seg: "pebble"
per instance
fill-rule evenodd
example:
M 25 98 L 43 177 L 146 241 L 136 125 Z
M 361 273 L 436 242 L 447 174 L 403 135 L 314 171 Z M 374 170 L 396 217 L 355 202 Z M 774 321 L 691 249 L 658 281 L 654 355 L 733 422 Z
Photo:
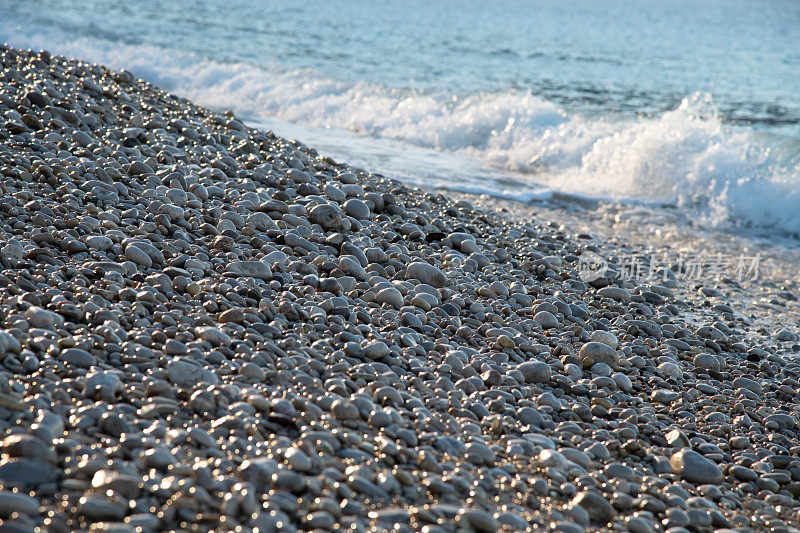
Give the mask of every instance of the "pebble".
M 748 377 L 741 376 L 733 379 L 733 388 L 743 388 L 750 391 L 759 396 L 763 395 L 763 389 L 760 383 Z
M 227 265 L 226 270 L 229 273 L 233 276 L 244 276 L 267 280 L 272 279 L 272 271 L 270 267 L 267 263 L 259 261 L 236 261 Z
M 550 381 L 552 372 L 550 366 L 543 362 L 533 361 L 529 361 L 520 364 L 517 366 L 517 370 L 522 373 L 526 383 L 546 383 Z
M 603 363 L 612 368 L 616 367 L 618 360 L 618 354 L 616 350 L 608 345 L 600 342 L 596 342 L 592 341 L 587 343 L 582 346 L 579 352 L 579 356 L 584 368 L 589 368 L 595 364 L 599 363 Z
M 700 484 L 715 484 L 721 482 L 723 478 L 722 472 L 716 464 L 695 451 L 688 448 L 684 448 L 670 457 L 670 463 L 675 474 L 688 481 Z
M 360 220 L 368 219 L 371 213 L 369 208 L 365 202 L 356 198 L 352 198 L 343 203 L 343 208 L 346 214 Z
M 397 309 L 401 308 L 404 304 L 404 299 L 399 290 L 393 287 L 388 287 L 379 291 L 376 296 L 376 300 L 378 303 L 387 304 Z
M 445 287 L 447 279 L 443 272 L 437 267 L 421 261 L 417 261 L 409 264 L 406 268 L 406 278 L 417 280 L 421 283 L 437 288 Z
M 40 459 L 24 457 L 26 458 L 10 459 L 0 461 L 0 481 L 2 481 L 5 487 L 19 487 L 25 490 L 29 490 L 39 485 L 55 481 L 59 477 L 59 473 L 55 466 L 48 462 Z
M 170 381 L 177 385 L 190 388 L 199 383 L 206 382 L 216 384 L 217 380 L 213 373 L 207 372 L 199 364 L 184 358 L 176 357 L 168 362 L 166 368 Z
M 38 515 L 39 511 L 39 502 L 34 498 L 22 493 L 5 490 L 0 490 L 0 516 L 8 516 L 15 512 L 27 515 L 31 517 Z
M 582 508 L 586 511 L 593 522 L 599 524 L 606 524 L 614 520 L 617 514 L 613 506 L 600 494 L 590 491 L 583 491 L 578 493 L 572 501 L 572 505 L 578 506 Z
M 616 350 L 618 346 L 618 341 L 617 337 L 613 334 L 607 331 L 601 330 L 596 330 L 591 333 L 590 338 L 591 341 L 605 344 L 612 348 Z
M 125 257 L 137 265 L 145 268 L 149 268 L 153 266 L 153 262 L 149 255 L 139 247 L 135 245 L 128 245 L 125 250 Z
M 534 321 L 538 322 L 544 329 L 556 328 L 560 326 L 560 322 L 558 320 L 553 314 L 547 311 L 539 311 L 534 317 Z
M 90 368 L 96 364 L 96 358 L 87 351 L 79 348 L 69 348 L 60 353 L 60 359 L 66 363 L 74 365 L 80 368 Z
M 719 361 L 716 357 L 710 354 L 706 353 L 701 353 L 694 356 L 693 363 L 696 368 L 710 370 L 715 372 L 719 372 L 721 368 Z
M 759 314 L 740 314 L 738 297 L 722 278 L 689 285 L 676 278 L 641 287 L 622 279 L 581 280 L 578 259 L 585 251 L 608 257 L 639 252 L 635 244 L 568 232 L 567 226 L 496 210 L 490 198 L 454 199 L 335 162 L 307 146 L 247 127 L 232 115 L 195 107 L 128 74 L 58 56 L 3 46 L 0 50 L 0 150 L 4 166 L 0 194 L 0 421 L 4 431 L 0 464 L 0 516 L 16 511 L 18 527 L 107 531 L 207 529 L 218 525 L 237 530 L 443 530 L 665 531 L 754 526 L 783 531 L 798 511 L 796 420 L 799 366 L 792 354 L 792 279 L 780 280 L 765 294 Z M 763 324 L 771 305 L 785 314 L 785 323 Z M 601 202 L 600 212 L 622 216 Z

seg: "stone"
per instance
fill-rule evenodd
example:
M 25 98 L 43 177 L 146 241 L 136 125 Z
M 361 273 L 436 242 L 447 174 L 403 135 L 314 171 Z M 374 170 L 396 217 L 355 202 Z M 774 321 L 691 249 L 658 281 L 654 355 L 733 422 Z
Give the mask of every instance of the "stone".
M 215 384 L 218 380 L 214 374 L 205 370 L 202 366 L 186 358 L 175 357 L 167 363 L 167 371 L 170 381 L 176 385 L 188 388 L 192 388 L 196 385 L 203 383 Z
M 141 492 L 142 481 L 133 476 L 109 470 L 103 469 L 96 472 L 92 478 L 91 484 L 93 488 L 102 491 L 111 490 L 129 499 L 137 498 Z
M 93 235 L 86 238 L 85 243 L 88 248 L 94 250 L 104 251 L 112 249 L 113 245 L 113 241 L 109 238 L 103 235 Z
M 25 313 L 25 317 L 30 325 L 35 328 L 49 329 L 55 327 L 61 327 L 64 323 L 64 319 L 58 314 L 40 307 L 32 306 Z
M 335 230 L 341 227 L 343 218 L 343 214 L 339 208 L 331 204 L 322 204 L 314 207 L 309 214 L 311 219 L 318 224 L 325 230 Z
M 91 354 L 85 350 L 78 348 L 69 348 L 61 352 L 60 359 L 66 363 L 82 368 L 90 368 L 96 364 L 96 358 Z
M 39 511 L 39 502 L 34 498 L 28 495 L 17 492 L 13 492 L 6 490 L 0 490 L 0 516 L 8 516 L 15 512 L 18 512 L 32 517 L 38 515 Z
M 409 264 L 406 268 L 406 279 L 413 279 L 436 288 L 444 287 L 447 283 L 447 279 L 443 272 L 438 268 L 425 262 L 417 261 Z
M 152 174 L 153 172 L 152 168 L 146 164 L 140 161 L 133 161 L 130 165 L 127 171 L 129 175 L 134 176 Z
M 761 396 L 763 393 L 763 389 L 760 383 L 748 377 L 741 376 L 733 379 L 733 386 L 735 389 L 742 388 L 746 389 L 752 392 L 757 395 Z
M 204 327 L 198 329 L 198 334 L 201 339 L 210 343 L 216 347 L 225 345 L 226 346 L 231 343 L 231 337 L 218 328 L 214 327 Z
M 371 213 L 369 208 L 365 202 L 356 198 L 351 198 L 344 203 L 343 206 L 344 212 L 351 217 L 361 220 L 368 219 Z
M 694 356 L 693 362 L 694 366 L 699 369 L 710 370 L 716 372 L 720 371 L 721 366 L 719 360 L 714 356 L 710 354 L 706 353 L 701 353 Z
M 125 506 L 120 503 L 110 501 L 98 495 L 82 496 L 78 503 L 77 510 L 78 514 L 88 519 L 95 521 L 111 521 L 120 520 L 125 517 L 126 511 Z
M 145 268 L 149 268 L 153 266 L 153 262 L 149 255 L 138 246 L 131 244 L 125 248 L 125 257 L 137 265 Z
M 536 313 L 534 317 L 534 321 L 538 322 L 544 329 L 550 329 L 559 327 L 560 323 L 556 317 L 551 313 L 547 311 L 541 311 Z
M 586 510 L 592 522 L 599 524 L 606 524 L 612 521 L 616 518 L 617 514 L 613 506 L 601 494 L 591 491 L 582 491 L 577 494 L 572 501 L 572 505 L 578 506 Z
M 475 531 L 487 533 L 492 533 L 497 531 L 499 527 L 498 521 L 493 516 L 487 512 L 479 509 L 463 509 L 460 513 L 457 519 L 458 522 L 466 522 L 470 528 Z
M 272 270 L 269 264 L 259 261 L 234 261 L 226 266 L 226 274 L 236 277 L 251 277 L 264 280 L 270 280 L 273 276 Z
M 674 473 L 678 475 L 683 479 L 687 481 L 699 484 L 715 484 L 720 483 L 723 479 L 723 475 L 720 469 L 716 464 L 695 451 L 688 448 L 684 448 L 670 457 L 670 462 Z
M 552 373 L 550 366 L 546 363 L 538 361 L 530 361 L 519 364 L 516 369 L 521 372 L 524 378 L 526 383 L 549 383 Z
M 544 426 L 544 419 L 540 413 L 535 409 L 528 406 L 526 406 L 519 409 L 516 414 L 516 419 L 522 424 L 535 426 L 540 428 Z
M 617 349 L 618 345 L 618 340 L 615 335 L 607 331 L 601 330 L 594 330 L 590 336 L 590 340 L 594 342 L 599 342 L 607 345 L 613 349 Z
M 630 292 L 625 289 L 618 287 L 612 286 L 609 286 L 598 289 L 597 294 L 603 297 L 610 298 L 618 301 L 627 302 L 631 300 Z
M 221 323 L 231 323 L 240 324 L 244 322 L 245 318 L 244 314 L 242 310 L 237 308 L 232 308 L 225 311 L 219 315 L 218 320 Z
M 579 357 L 582 362 L 584 368 L 591 368 L 594 364 L 603 363 L 612 368 L 617 367 L 618 357 L 618 352 L 607 344 L 591 341 L 582 346 L 579 352 Z
M 364 346 L 364 354 L 368 359 L 378 360 L 383 358 L 389 355 L 390 351 L 388 346 L 384 342 L 380 341 L 373 341 Z
M 665 377 L 671 377 L 677 379 L 683 379 L 683 373 L 679 365 L 673 362 L 664 362 L 659 365 L 658 368 Z
M 2 444 L 4 453 L 12 457 L 21 457 L 36 458 L 52 462 L 55 458 L 55 454 L 45 442 L 38 438 L 30 435 L 18 434 L 9 436 L 4 439 Z
M 388 287 L 379 291 L 376 296 L 376 301 L 382 304 L 384 303 L 398 309 L 404 305 L 404 299 L 399 290 L 393 287 Z
M 50 462 L 35 458 L 14 458 L 0 461 L 0 479 L 5 487 L 18 487 L 24 490 L 30 490 L 41 484 L 53 482 L 59 478 L 59 470 Z

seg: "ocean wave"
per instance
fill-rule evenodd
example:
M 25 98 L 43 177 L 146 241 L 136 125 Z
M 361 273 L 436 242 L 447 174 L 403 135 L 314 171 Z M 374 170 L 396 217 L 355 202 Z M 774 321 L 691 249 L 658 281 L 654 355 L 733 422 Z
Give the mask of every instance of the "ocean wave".
M 204 105 L 255 117 L 270 117 L 314 127 L 344 129 L 369 137 L 385 138 L 440 151 L 466 154 L 488 166 L 526 173 L 532 189 L 546 186 L 555 191 L 611 199 L 634 199 L 688 207 L 702 222 L 721 227 L 759 227 L 800 235 L 800 150 L 798 140 L 761 135 L 749 129 L 722 124 L 708 95 L 698 94 L 687 97 L 676 109 L 654 117 L 580 116 L 523 90 L 463 95 L 425 93 L 366 84 L 350 84 L 317 76 L 314 72 L 256 66 L 248 63 L 215 61 L 187 52 L 142 45 L 113 43 L 87 37 L 75 37 L 51 28 L 33 28 L 0 21 L 0 38 L 17 46 L 41 48 L 127 70 L 170 91 Z

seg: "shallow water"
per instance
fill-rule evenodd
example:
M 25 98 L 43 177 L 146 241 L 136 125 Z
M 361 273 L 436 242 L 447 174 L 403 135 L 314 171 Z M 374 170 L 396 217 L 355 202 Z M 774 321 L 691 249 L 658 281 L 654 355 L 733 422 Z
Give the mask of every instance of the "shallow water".
M 217 108 L 230 108 L 284 135 L 295 137 L 350 162 L 422 184 L 527 200 L 544 197 L 551 191 L 594 197 L 678 204 L 696 221 L 724 228 L 759 228 L 782 234 L 800 233 L 800 67 L 800 3 L 791 1 L 621 2 L 478 2 L 354 2 L 144 1 L 133 3 L 61 0 L 0 1 L 0 38 L 13 44 L 47 49 L 127 69 L 172 91 Z

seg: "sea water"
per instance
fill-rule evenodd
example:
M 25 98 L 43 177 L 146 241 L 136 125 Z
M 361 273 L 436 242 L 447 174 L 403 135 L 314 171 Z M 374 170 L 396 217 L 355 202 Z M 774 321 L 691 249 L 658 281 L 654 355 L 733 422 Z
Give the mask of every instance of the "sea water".
M 417 184 L 529 201 L 559 194 L 677 206 L 697 222 L 727 229 L 756 228 L 767 234 L 800 235 L 800 2 L 789 0 L 539 1 L 398 1 L 139 0 L 130 3 L 95 0 L 0 0 L 0 39 L 16 46 L 41 48 L 130 71 L 196 103 L 235 111 L 251 123 L 302 141 L 347 162 Z

